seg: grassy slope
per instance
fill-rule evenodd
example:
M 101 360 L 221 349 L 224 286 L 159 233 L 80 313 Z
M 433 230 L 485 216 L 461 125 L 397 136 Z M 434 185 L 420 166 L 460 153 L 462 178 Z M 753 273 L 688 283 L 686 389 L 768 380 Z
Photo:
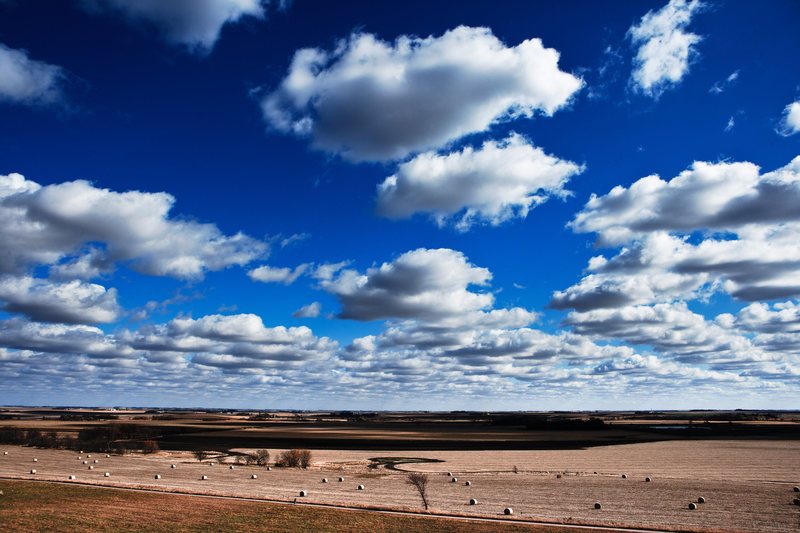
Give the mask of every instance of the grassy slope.
M 268 531 L 273 532 L 399 532 L 407 533 L 435 531 L 456 533 L 523 532 L 530 531 L 554 533 L 571 531 L 567 528 L 459 521 L 435 518 L 386 515 L 365 511 L 353 511 L 163 494 L 138 493 L 91 487 L 58 484 L 2 481 L 0 485 L 0 523 L 4 532 L 42 531 L 65 532 L 234 532 Z

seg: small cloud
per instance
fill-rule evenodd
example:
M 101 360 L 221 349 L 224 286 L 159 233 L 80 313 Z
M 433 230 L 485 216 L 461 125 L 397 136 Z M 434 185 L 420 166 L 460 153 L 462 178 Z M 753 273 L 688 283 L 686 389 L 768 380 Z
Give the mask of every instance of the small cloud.
M 512 286 L 518 289 L 526 289 L 526 287 L 522 285 L 517 283 L 513 283 Z
M 62 84 L 65 77 L 65 72 L 61 67 L 43 62 L 31 59 L 25 50 L 10 48 L 0 42 L 0 101 L 32 106 L 41 106 L 57 103 L 63 99 Z
M 312 266 L 310 263 L 304 263 L 292 269 L 284 267 L 282 268 L 273 267 L 265 265 L 252 270 L 248 272 L 248 276 L 254 281 L 258 281 L 266 283 L 282 283 L 289 286 L 292 283 Z
M 728 121 L 726 126 L 724 129 L 725 132 L 728 132 L 732 130 L 735 124 L 734 118 L 735 117 L 731 116 Z
M 321 311 L 321 304 L 316 301 L 312 303 L 302 307 L 293 313 L 291 317 L 298 318 L 314 318 L 319 316 Z
M 695 46 L 702 38 L 697 35 L 684 31 L 689 24 L 694 13 L 702 8 L 703 4 L 696 0 L 687 3 L 685 0 L 672 0 L 659 11 L 650 11 L 643 16 L 639 24 L 630 27 L 628 33 L 633 44 L 638 47 L 631 79 L 634 88 L 647 95 L 657 99 L 665 89 L 678 84 L 688 72 L 690 59 L 697 54 Z
M 280 244 L 282 248 L 295 243 L 300 242 L 307 239 L 311 237 L 311 233 L 300 233 L 298 234 L 293 234 L 287 237 L 281 239 Z
M 729 75 L 726 79 L 715 82 L 709 90 L 710 93 L 715 94 L 720 94 L 726 90 L 738 79 L 739 75 L 739 70 L 737 70 Z
M 793 135 L 800 132 L 800 101 L 795 101 L 785 107 L 781 123 L 776 130 L 777 133 L 785 137 Z

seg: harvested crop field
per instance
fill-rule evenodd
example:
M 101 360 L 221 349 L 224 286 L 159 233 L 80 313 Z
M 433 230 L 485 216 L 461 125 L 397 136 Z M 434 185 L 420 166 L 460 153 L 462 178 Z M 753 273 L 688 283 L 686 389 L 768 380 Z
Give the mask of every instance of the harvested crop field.
M 67 481 L 70 475 L 77 476 L 73 482 L 290 501 L 300 497 L 302 501 L 366 507 L 422 509 L 418 494 L 406 483 L 407 471 L 428 472 L 431 477 L 428 489 L 432 512 L 501 517 L 506 506 L 515 509 L 510 521 L 518 518 L 568 523 L 641 526 L 670 529 L 760 531 L 797 531 L 800 524 L 800 507 L 793 505 L 793 486 L 800 484 L 800 444 L 796 441 L 742 440 L 738 441 L 676 441 L 597 447 L 580 450 L 468 451 L 413 451 L 404 455 L 419 459 L 435 459 L 442 462 L 369 461 L 381 457 L 401 458 L 397 451 L 314 450 L 313 465 L 308 470 L 255 467 L 200 463 L 188 453 L 114 456 L 91 454 L 99 461 L 91 471 L 74 452 L 11 446 L 0 447 L 0 476 L 7 478 L 40 479 Z M 706 501 L 692 511 L 688 506 L 702 496 Z M 450 473 L 459 480 L 452 483 Z M 478 505 L 468 504 L 474 497 Z

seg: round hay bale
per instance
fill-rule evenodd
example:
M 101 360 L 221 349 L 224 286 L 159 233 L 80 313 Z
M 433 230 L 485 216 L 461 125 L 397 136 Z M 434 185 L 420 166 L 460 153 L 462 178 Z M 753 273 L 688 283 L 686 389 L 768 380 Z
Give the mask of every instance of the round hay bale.
M 257 475 L 256 474 L 252 474 L 251 477 L 251 479 L 257 479 Z
M 328 479 L 326 478 L 322 478 L 322 481 L 320 482 L 324 483 L 328 483 Z
M 300 498 L 301 497 L 303 497 L 307 496 L 307 492 L 305 490 L 301 490 L 299 493 Z
M 691 510 L 695 510 L 697 507 L 697 505 L 693 502 L 689 504 L 688 508 Z
M 344 481 L 344 477 L 339 477 L 338 480 L 338 482 L 342 482 Z
M 175 469 L 176 467 L 176 465 L 175 464 L 171 464 L 171 467 L 169 468 Z
M 99 463 L 99 460 L 95 459 L 93 462 L 96 464 L 97 463 Z
M 87 454 L 87 458 L 91 458 L 91 454 Z
M 561 474 L 557 474 L 556 477 L 557 479 L 561 479 L 562 477 L 562 475 Z
M 207 475 L 201 475 L 200 479 L 202 480 L 206 480 L 208 479 Z
M 600 509 L 602 508 L 602 505 L 598 502 L 597 501 L 594 505 L 594 508 L 599 510 Z
M 75 480 L 76 478 L 76 476 L 74 475 L 69 475 L 68 478 L 70 480 Z
M 8 453 L 9 452 L 5 451 L 4 450 L 3 455 L 8 455 Z
M 80 460 L 82 459 L 82 456 L 78 456 L 77 459 Z
M 451 482 L 455 483 L 456 482 L 459 480 L 455 477 L 454 476 L 451 480 Z
M 596 475 L 599 473 L 596 471 L 595 471 L 592 473 Z
M 478 502 L 477 499 L 473 498 L 469 501 L 470 506 L 471 505 L 477 505 Z
M 86 465 L 87 463 L 88 465 L 88 461 L 84 460 L 83 462 L 82 460 L 82 464 Z
M 465 481 L 465 486 L 471 486 L 471 481 Z
M 626 474 L 622 474 L 622 479 L 627 479 L 627 475 Z
M 154 479 L 161 479 L 161 475 L 156 474 L 154 477 Z
M 34 457 L 33 462 L 38 462 L 38 460 L 39 459 L 35 458 Z
M 794 497 L 793 504 L 796 505 L 800 506 L 800 499 Z M 35 471 L 34 472 L 35 474 Z
M 701 503 L 705 503 L 705 498 L 701 496 L 700 498 L 699 496 L 697 502 L 703 504 Z
M 509 507 L 508 507 L 504 509 L 504 514 L 507 515 L 512 515 L 513 513 L 513 509 Z
M 272 467 L 267 467 L 267 470 L 270 471 L 272 470 Z
M 452 472 L 448 472 L 447 475 L 448 477 L 452 477 L 453 475 L 453 473 Z
M 794 486 L 793 488 L 794 492 L 800 492 L 800 486 Z M 3 453 L 7 455 L 7 452 Z
M 364 490 L 365 488 L 365 486 L 363 485 L 358 485 L 357 490 Z
M 645 482 L 651 482 L 651 478 L 650 477 L 646 477 L 645 480 Z
M 215 464 L 214 462 L 210 462 L 209 464 L 210 466 L 214 466 Z
M 234 468 L 234 465 L 230 465 L 229 468 L 231 470 L 235 469 Z
M 34 469 L 31 469 L 30 472 L 30 474 L 35 474 L 38 472 Z
M 110 458 L 110 455 L 108 454 L 105 455 L 106 458 Z
M 90 465 L 89 467 L 88 465 L 88 470 L 93 470 L 94 468 L 94 466 Z
M 105 472 L 104 475 L 104 477 L 110 477 L 110 473 L 109 472 Z

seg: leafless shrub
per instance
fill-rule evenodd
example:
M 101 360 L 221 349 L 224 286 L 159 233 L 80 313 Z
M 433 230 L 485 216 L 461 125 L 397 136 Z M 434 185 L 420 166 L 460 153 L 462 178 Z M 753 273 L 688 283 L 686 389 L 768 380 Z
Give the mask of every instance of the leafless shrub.
M 425 510 L 428 510 L 429 506 L 427 498 L 427 486 L 429 479 L 427 474 L 421 473 L 410 473 L 407 480 L 407 483 L 415 487 L 417 490 L 423 502 Z

